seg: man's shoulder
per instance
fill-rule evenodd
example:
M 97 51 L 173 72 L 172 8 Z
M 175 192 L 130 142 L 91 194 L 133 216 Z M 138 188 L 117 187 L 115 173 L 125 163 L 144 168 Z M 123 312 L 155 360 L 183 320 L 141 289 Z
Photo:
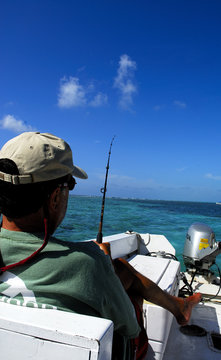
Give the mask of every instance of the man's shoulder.
M 80 255 L 88 255 L 101 258 L 103 259 L 106 258 L 106 257 L 103 252 L 99 247 L 94 241 L 79 241 L 74 242 L 70 241 L 64 241 L 55 237 L 51 237 L 49 241 L 48 246 L 45 248 L 51 249 L 53 248 L 58 250 L 65 251 L 66 249 L 66 254 L 71 253 L 77 254 Z
M 49 240 L 48 246 L 42 251 L 47 253 L 47 257 L 57 257 L 59 262 L 61 262 L 64 269 L 69 268 L 71 263 L 72 270 L 76 271 L 76 269 L 87 269 L 87 271 L 98 271 L 99 268 L 102 272 L 105 268 L 106 273 L 112 272 L 112 267 L 111 262 L 109 256 L 104 254 L 104 253 L 97 244 L 93 241 L 73 242 L 63 241 L 54 237 Z

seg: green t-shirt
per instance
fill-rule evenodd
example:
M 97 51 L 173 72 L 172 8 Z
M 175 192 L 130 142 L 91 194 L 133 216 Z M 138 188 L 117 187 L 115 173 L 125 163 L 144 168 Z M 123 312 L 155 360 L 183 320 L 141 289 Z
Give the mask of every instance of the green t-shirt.
M 136 319 L 134 309 L 127 294 L 125 292 L 119 279 L 114 272 L 109 256 L 105 255 L 93 241 L 85 242 L 66 242 L 58 240 L 54 237 L 50 237 L 48 244 L 37 258 L 26 264 L 5 272 L 0 277 L 0 301 L 6 301 L 17 305 L 44 308 L 54 308 L 60 310 L 69 311 L 94 316 L 99 316 L 113 321 L 116 332 L 128 339 L 138 336 L 140 329 Z M 0 237 L 0 244 L 1 254 L 5 265 L 11 264 L 19 261 L 27 257 L 40 247 L 43 241 L 43 235 L 9 231 L 1 228 Z

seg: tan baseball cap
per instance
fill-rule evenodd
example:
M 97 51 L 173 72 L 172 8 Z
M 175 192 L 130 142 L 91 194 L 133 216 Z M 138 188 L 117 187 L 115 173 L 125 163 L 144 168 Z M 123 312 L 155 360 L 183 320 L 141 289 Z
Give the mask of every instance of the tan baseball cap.
M 13 160 L 17 166 L 20 175 L 12 175 L 0 172 L 0 180 L 1 180 L 15 184 L 26 184 L 47 181 L 62 177 L 69 174 L 82 179 L 87 179 L 87 175 L 85 171 L 73 164 L 72 152 L 69 145 L 62 139 L 54 135 L 48 133 L 32 132 L 25 132 L 10 140 L 4 145 L 0 151 L 0 158 L 5 158 Z

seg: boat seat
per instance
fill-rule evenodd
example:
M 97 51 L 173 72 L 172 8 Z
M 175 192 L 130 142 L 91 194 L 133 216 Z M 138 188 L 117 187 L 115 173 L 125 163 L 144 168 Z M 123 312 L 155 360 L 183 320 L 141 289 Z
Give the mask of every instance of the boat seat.
M 127 233 L 121 233 L 104 237 L 102 242 L 108 242 L 110 243 L 111 255 L 112 259 L 115 259 L 120 257 L 124 257 L 134 253 L 138 252 L 138 248 L 139 244 L 137 234 L 135 233 L 125 232 Z
M 160 249 L 161 252 L 169 253 L 170 254 L 175 255 L 175 251 L 174 247 L 170 244 L 164 235 L 147 234 L 138 234 L 134 232 L 128 232 L 107 236 L 103 238 L 103 242 L 109 242 L 110 244 L 112 260 L 121 257 L 125 257 L 127 258 L 135 254 L 146 255 L 150 253 L 158 251 Z
M 163 290 L 172 295 L 177 296 L 179 289 L 179 283 L 180 263 L 172 259 L 152 257 L 151 256 L 135 255 L 129 259 L 129 262 L 135 269 L 154 282 Z M 144 301 L 143 310 L 144 320 L 144 324 L 149 340 L 149 347 L 146 360 L 161 360 L 163 357 L 172 323 L 173 317 L 171 313 L 164 309 L 151 303 Z
M 111 360 L 113 329 L 113 324 L 110 320 L 56 310 L 32 308 L 24 307 L 0 302 L 0 344 L 1 358 L 5 360 L 10 360 L 14 358 L 18 360 L 27 360 L 29 359 L 36 360 Z

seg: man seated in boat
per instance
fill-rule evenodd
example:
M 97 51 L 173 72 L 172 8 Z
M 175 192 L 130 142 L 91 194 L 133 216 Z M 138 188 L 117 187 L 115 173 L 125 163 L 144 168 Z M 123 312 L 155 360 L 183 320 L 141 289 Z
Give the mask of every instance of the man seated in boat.
M 122 352 L 119 358 L 128 360 L 131 356 L 130 352 L 129 339 L 138 337 L 140 330 L 135 314 L 134 308 L 127 294 L 133 295 L 142 308 L 142 298 L 168 309 L 176 318 L 179 324 L 183 325 L 187 323 L 190 317 L 192 308 L 200 301 L 200 294 L 196 294 L 186 299 L 174 297 L 163 291 L 154 283 L 137 272 L 123 259 L 116 260 L 113 265 L 109 256 L 104 253 L 95 242 L 65 242 L 51 236 L 64 218 L 67 207 L 69 192 L 76 184 L 75 178 L 87 179 L 87 174 L 80 168 L 73 164 L 71 149 L 65 141 L 51 134 L 35 132 L 26 132 L 12 139 L 5 144 L 0 152 L 0 211 L 2 215 L 2 221 L 0 237 L 0 245 L 2 262 L 0 280 L 0 301 L 23 306 L 58 309 L 111 319 L 114 323 L 115 331 L 121 338 Z

